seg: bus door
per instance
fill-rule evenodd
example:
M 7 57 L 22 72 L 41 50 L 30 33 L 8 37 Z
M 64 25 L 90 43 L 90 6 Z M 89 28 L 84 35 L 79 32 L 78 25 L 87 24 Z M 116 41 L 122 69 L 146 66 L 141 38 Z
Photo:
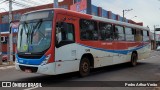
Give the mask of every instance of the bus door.
M 59 67 L 60 68 L 56 68 L 56 73 L 59 74 L 59 73 L 72 72 L 76 70 L 76 68 L 77 70 L 76 65 L 79 66 L 79 65 L 73 63 L 76 63 L 77 59 L 76 61 L 76 53 L 77 49 L 76 51 L 75 36 L 75 27 L 77 18 L 72 16 L 62 15 L 63 14 L 58 14 L 56 18 L 56 26 L 55 33 L 56 31 L 55 47 L 55 62 L 58 62 L 56 63 Z M 75 68 L 71 68 L 74 67 L 75 64 L 75 66 Z

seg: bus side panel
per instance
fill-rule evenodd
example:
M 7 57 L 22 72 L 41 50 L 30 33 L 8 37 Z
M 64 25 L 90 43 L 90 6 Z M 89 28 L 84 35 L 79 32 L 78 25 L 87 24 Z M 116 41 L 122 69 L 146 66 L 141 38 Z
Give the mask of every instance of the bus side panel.
M 108 65 L 112 65 L 112 59 L 113 61 L 112 57 L 113 59 L 112 55 L 113 57 L 112 53 L 105 51 L 105 46 L 107 46 L 107 44 L 103 42 L 97 41 L 83 41 L 83 40 L 79 42 L 80 47 L 78 51 L 79 54 L 77 55 L 81 56 L 78 58 L 82 58 L 83 55 L 87 54 L 91 54 L 93 56 L 94 60 L 94 65 L 95 69 L 96 67 L 100 67 Z M 104 45 L 101 45 L 102 44 Z
M 113 50 L 114 49 L 114 45 L 115 43 L 111 41 L 99 41 L 98 43 L 98 47 L 102 49 L 102 50 L 96 51 L 98 52 L 97 55 L 98 59 L 99 60 L 95 61 L 95 67 L 98 67 L 112 65 L 113 63 L 113 57 L 114 53 L 106 51 L 109 50 Z M 102 51 L 103 49 L 105 51 Z M 98 63 L 100 64 L 97 64 Z
M 114 53 L 113 60 L 113 64 L 117 64 L 121 63 L 128 62 L 127 55 L 129 53 L 125 53 L 121 52 L 122 53 Z M 127 50 L 128 49 L 127 46 L 127 42 L 123 41 L 115 41 L 114 50 Z
M 127 48 L 128 50 L 132 50 L 132 49 L 136 48 L 137 45 L 136 42 L 135 42 L 129 41 L 131 42 L 127 42 Z M 129 61 L 127 62 L 131 61 L 131 56 L 133 51 L 132 51 L 128 53 L 126 57 L 126 59 Z
M 56 62 L 55 60 L 56 64 L 56 68 L 55 70 L 56 74 L 60 74 L 65 73 L 77 71 L 79 70 L 79 64 L 80 60 L 78 59 L 76 59 L 77 51 L 77 50 L 76 46 L 77 48 L 76 44 L 68 44 L 70 45 L 66 45 L 64 46 L 59 48 L 55 48 L 55 56 L 56 56 L 55 58 Z
M 139 60 L 144 59 L 150 56 L 150 52 L 151 48 L 150 50 L 150 44 L 146 42 L 129 42 L 127 45 L 129 50 L 133 49 L 134 48 L 136 49 L 134 50 L 127 55 L 128 60 L 132 59 L 131 58 L 132 53 L 133 51 L 137 51 L 138 57 Z M 138 49 L 135 48 L 139 47 L 138 48 Z
M 142 42 L 141 45 L 143 45 L 143 48 L 137 51 L 139 52 L 138 58 L 139 60 L 148 58 L 150 55 L 151 47 L 150 49 L 150 44 L 146 42 Z
M 75 39 L 75 43 L 72 43 L 60 46 L 61 47 L 55 47 L 55 61 L 56 65 L 55 70 L 56 74 L 60 74 L 65 73 L 78 71 L 79 69 L 79 65 L 80 59 L 77 59 L 77 51 L 78 53 L 77 49 L 76 38 Z M 75 32 L 76 32 L 78 28 L 77 26 L 79 22 L 77 17 L 70 16 L 68 15 L 58 14 L 56 18 L 56 22 L 64 22 L 70 24 L 72 24 L 74 27 L 74 32 Z M 74 34 L 74 37 L 76 37 L 75 33 Z

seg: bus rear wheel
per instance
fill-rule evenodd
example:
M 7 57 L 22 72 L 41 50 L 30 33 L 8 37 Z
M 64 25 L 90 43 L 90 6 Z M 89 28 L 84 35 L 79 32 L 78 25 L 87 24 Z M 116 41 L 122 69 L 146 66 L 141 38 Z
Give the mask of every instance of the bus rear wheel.
M 133 67 L 137 65 L 137 61 L 138 57 L 136 53 L 132 53 L 131 60 L 130 64 L 131 62 L 131 66 L 133 66 Z
M 88 76 L 90 72 L 90 63 L 88 58 L 84 57 L 84 59 L 83 57 L 80 63 L 79 69 L 79 73 L 82 78 L 83 77 Z

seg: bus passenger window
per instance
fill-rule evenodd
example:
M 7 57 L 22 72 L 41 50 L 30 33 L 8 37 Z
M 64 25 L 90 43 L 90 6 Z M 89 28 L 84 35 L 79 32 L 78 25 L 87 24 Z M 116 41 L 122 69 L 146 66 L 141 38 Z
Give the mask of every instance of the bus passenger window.
M 113 40 L 113 34 L 112 25 L 111 24 L 103 23 L 100 22 L 99 25 L 100 32 L 99 30 L 100 34 L 100 39 L 103 40 Z
M 143 41 L 145 42 L 149 42 L 149 31 L 143 31 Z
M 135 41 L 142 41 L 143 37 L 143 35 L 142 37 L 143 33 L 142 30 L 140 30 L 136 29 Z
M 116 24 L 115 28 L 114 37 L 115 40 L 120 40 L 121 41 L 125 40 L 125 36 L 123 27 L 121 26 L 117 26 Z
M 98 34 L 97 23 L 94 21 L 82 19 L 80 21 L 80 36 L 81 40 L 98 40 Z
M 134 41 L 135 40 L 134 33 L 134 29 L 126 27 L 125 28 L 126 40 L 127 41 Z

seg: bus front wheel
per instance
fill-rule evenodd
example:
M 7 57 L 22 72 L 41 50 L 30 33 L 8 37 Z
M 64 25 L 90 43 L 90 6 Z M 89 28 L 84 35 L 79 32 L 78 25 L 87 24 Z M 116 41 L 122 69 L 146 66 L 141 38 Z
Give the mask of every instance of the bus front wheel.
M 133 66 L 133 67 L 137 65 L 137 61 L 138 57 L 136 53 L 132 53 L 131 60 L 130 64 L 131 62 L 131 66 Z
M 85 76 L 89 75 L 90 71 L 90 63 L 88 58 L 84 57 L 84 59 L 83 57 L 80 63 L 79 69 L 79 73 L 81 77 L 85 77 Z

